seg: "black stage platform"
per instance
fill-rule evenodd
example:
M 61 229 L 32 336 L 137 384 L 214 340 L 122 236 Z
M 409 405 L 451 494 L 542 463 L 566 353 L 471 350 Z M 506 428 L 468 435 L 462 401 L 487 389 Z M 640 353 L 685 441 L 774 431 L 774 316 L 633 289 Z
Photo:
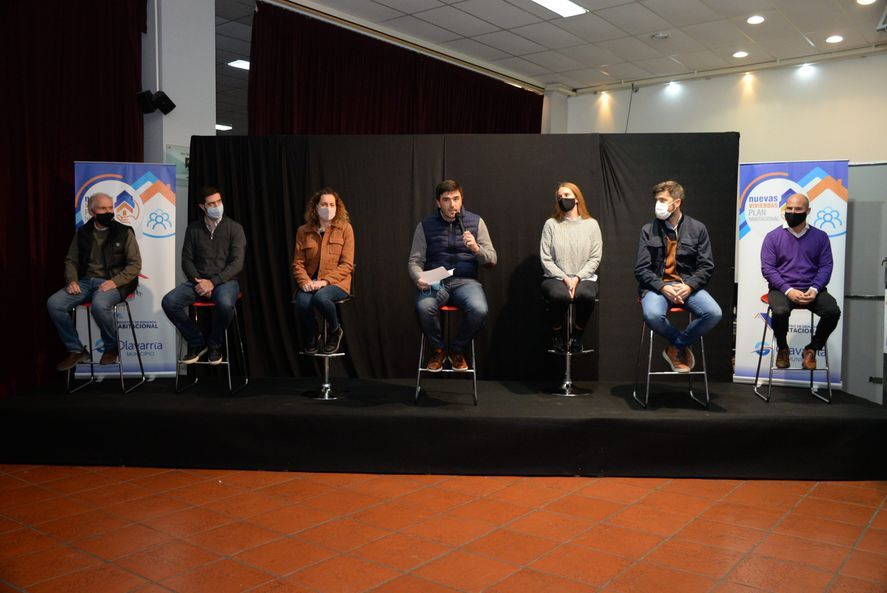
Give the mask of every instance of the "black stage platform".
M 10 463 L 153 466 L 355 472 L 471 474 L 708 477 L 807 479 L 886 479 L 887 409 L 837 391 L 831 406 L 816 400 L 804 389 L 774 387 L 773 402 L 766 404 L 753 395 L 750 385 L 713 383 L 711 409 L 705 412 L 687 396 L 684 382 L 655 383 L 650 408 L 645 411 L 632 401 L 630 384 L 587 383 L 591 396 L 564 398 L 544 394 L 544 385 L 515 382 L 478 382 L 480 406 L 471 405 L 470 382 L 460 378 L 423 380 L 423 396 L 418 406 L 412 405 L 413 380 L 336 380 L 336 386 L 348 394 L 342 400 L 323 402 L 306 398 L 303 391 L 317 387 L 317 379 L 259 379 L 232 397 L 222 390 L 222 380 L 206 381 L 184 394 L 174 394 L 171 379 L 149 383 L 127 396 L 120 395 L 112 381 L 73 395 L 43 391 L 0 400 L 0 461 Z

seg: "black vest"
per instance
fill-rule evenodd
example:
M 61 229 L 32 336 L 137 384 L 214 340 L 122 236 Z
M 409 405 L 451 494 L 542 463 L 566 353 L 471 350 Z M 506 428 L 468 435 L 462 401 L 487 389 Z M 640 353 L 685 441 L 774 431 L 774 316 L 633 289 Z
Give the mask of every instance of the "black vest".
M 128 235 L 134 232 L 132 228 L 114 220 L 108 230 L 108 236 L 103 244 L 101 253 L 99 256 L 102 264 L 110 278 L 122 271 L 127 264 L 126 243 Z M 93 238 L 95 231 L 95 217 L 86 222 L 77 232 L 78 256 L 78 277 L 84 278 L 87 272 L 93 245 Z M 123 300 L 135 290 L 138 284 L 138 275 L 134 280 L 127 284 L 117 288 Z

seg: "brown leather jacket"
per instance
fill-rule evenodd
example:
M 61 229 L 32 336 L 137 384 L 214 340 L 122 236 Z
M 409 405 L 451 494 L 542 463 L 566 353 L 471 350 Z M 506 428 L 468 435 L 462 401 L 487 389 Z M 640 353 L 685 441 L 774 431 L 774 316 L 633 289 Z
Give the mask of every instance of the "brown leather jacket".
M 325 280 L 331 285 L 337 286 L 350 294 L 354 259 L 354 236 L 351 224 L 337 221 L 333 221 L 322 239 L 316 228 L 305 224 L 298 228 L 292 266 L 292 273 L 299 287 L 311 280 L 316 272 L 318 280 Z

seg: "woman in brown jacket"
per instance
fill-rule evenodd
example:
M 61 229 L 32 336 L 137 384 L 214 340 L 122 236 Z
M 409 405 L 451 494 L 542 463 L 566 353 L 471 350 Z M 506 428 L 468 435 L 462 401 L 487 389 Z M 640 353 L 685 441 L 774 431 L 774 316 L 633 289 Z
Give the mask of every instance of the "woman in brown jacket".
M 354 257 L 354 235 L 344 203 L 335 190 L 326 187 L 314 194 L 308 202 L 304 217 L 306 223 L 297 230 L 296 241 L 292 272 L 298 286 L 295 302 L 307 353 L 317 353 L 319 346 L 326 355 L 338 351 L 344 333 L 338 320 L 335 302 L 347 296 L 350 291 Z M 315 311 L 319 312 L 328 324 L 327 339 L 321 347 L 318 343 L 318 327 Z

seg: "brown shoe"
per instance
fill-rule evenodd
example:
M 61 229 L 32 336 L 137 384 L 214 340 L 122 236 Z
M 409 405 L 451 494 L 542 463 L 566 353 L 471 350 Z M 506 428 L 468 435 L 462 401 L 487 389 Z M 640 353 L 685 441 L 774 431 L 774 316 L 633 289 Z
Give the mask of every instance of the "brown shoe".
M 776 367 L 780 369 L 785 369 L 790 367 L 790 363 L 789 348 L 780 348 L 777 353 L 776 362 Z
M 804 348 L 802 355 L 802 365 L 805 370 L 814 370 L 817 368 L 816 357 L 816 351 L 810 348 Z
M 667 361 L 673 372 L 686 373 L 690 371 L 690 368 L 684 359 L 684 349 L 679 349 L 673 346 L 668 346 L 662 353 L 663 358 Z
M 426 370 L 432 372 L 437 372 L 441 370 L 443 363 L 446 358 L 446 354 L 442 348 L 436 348 L 432 350 L 431 355 L 426 364 Z
M 100 362 L 101 365 L 105 365 L 116 364 L 118 359 L 118 349 L 114 348 L 115 349 L 106 349 L 102 355 Z
M 692 370 L 695 366 L 695 358 L 690 347 L 686 346 L 683 350 L 683 358 L 687 365 L 689 370 Z
M 80 363 L 88 363 L 91 359 L 90 353 L 84 348 L 78 352 L 70 352 L 67 357 L 57 364 L 56 370 L 61 371 L 66 371 L 73 368 Z
M 454 371 L 468 371 L 468 365 L 464 355 L 462 352 L 452 352 L 449 356 L 451 367 Z

